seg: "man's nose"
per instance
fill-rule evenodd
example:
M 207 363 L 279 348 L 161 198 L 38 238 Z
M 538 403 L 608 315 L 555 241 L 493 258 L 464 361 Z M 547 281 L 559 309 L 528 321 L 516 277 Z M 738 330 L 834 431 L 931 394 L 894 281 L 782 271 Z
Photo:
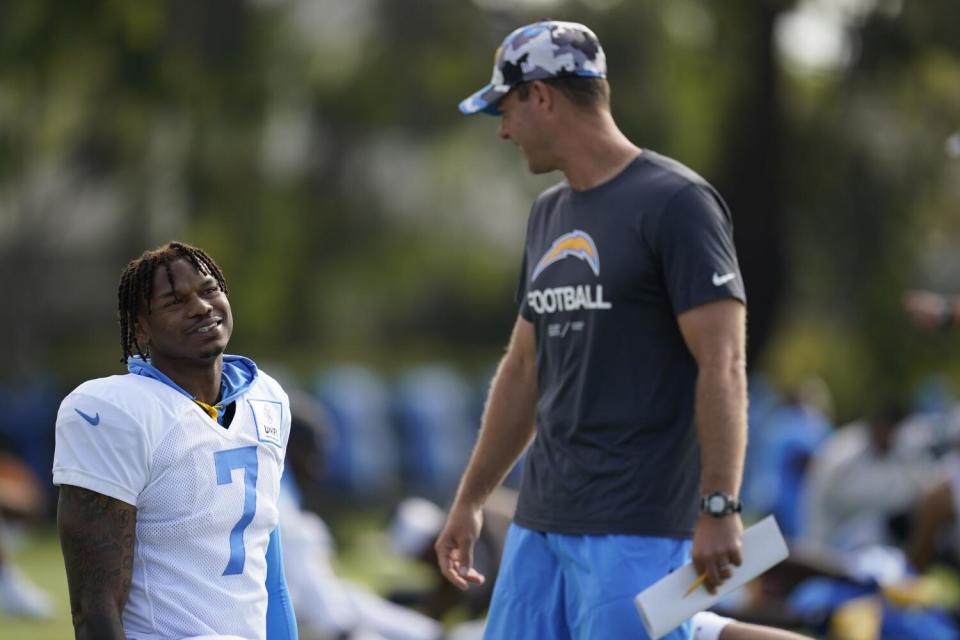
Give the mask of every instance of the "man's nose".
M 190 301 L 189 301 L 191 313 L 198 315 L 207 315 L 213 308 L 209 301 L 198 295 L 196 295 L 191 297 Z
M 510 136 L 505 125 L 504 120 L 503 122 L 502 118 L 498 124 L 497 131 L 497 135 L 500 139 L 505 140 L 509 140 Z

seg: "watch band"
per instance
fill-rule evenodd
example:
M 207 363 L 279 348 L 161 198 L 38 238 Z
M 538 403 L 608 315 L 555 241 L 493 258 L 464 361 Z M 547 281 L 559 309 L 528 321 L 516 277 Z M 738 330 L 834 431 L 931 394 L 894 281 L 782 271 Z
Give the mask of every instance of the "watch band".
M 725 516 L 734 513 L 740 513 L 742 510 L 742 502 L 733 496 L 722 492 L 714 492 L 702 497 L 700 501 L 700 511 L 717 518 Z

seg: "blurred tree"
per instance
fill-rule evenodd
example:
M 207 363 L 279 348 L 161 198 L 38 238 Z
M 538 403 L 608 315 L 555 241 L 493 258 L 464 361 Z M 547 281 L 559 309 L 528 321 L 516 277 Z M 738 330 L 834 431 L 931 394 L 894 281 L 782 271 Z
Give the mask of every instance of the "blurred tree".
M 616 2 L 612 0 L 401 2 L 392 0 L 98 1 L 62 6 L 49 0 L 8 0 L 0 4 L 0 257 L 2 378 L 51 367 L 70 379 L 100 374 L 118 365 L 112 294 L 123 263 L 148 247 L 175 237 L 206 247 L 221 261 L 233 286 L 238 319 L 235 349 L 309 370 L 330 359 L 366 359 L 394 366 L 428 357 L 467 362 L 494 360 L 516 309 L 512 300 L 527 209 L 536 193 L 559 176 L 530 177 L 512 148 L 494 139 L 495 119 L 460 117 L 455 104 L 489 78 L 493 47 L 511 28 L 547 15 L 589 23 L 600 35 L 608 54 L 615 115 L 631 139 L 686 162 L 717 185 L 731 204 L 750 303 L 750 364 L 788 373 L 809 366 L 840 390 L 840 414 L 857 411 L 880 390 L 908 383 L 957 354 L 957 343 L 909 335 L 898 309 L 900 288 L 924 278 L 931 265 L 957 246 L 957 161 L 942 154 L 943 140 L 955 130 L 960 93 L 960 44 L 951 1 L 837 3 L 814 0 Z M 788 23 L 812 11 L 828 12 L 846 54 L 826 70 L 800 69 L 785 54 L 782 40 Z M 800 39 L 809 54 L 815 41 Z
M 846 68 L 828 84 L 817 78 L 795 79 L 794 92 L 804 90 L 803 83 L 820 82 L 818 99 L 807 105 L 794 93 L 790 143 L 790 171 L 785 174 L 790 205 L 790 259 L 807 273 L 792 290 L 791 309 L 807 319 L 819 315 L 842 330 L 848 340 L 859 342 L 863 360 L 857 363 L 855 378 L 829 380 L 849 394 L 840 401 L 847 415 L 872 409 L 883 397 L 904 397 L 917 382 L 932 370 L 942 370 L 958 347 L 911 333 L 900 307 L 901 292 L 924 276 L 917 272 L 927 230 L 954 216 L 957 202 L 941 202 L 935 210 L 923 204 L 947 186 L 949 160 L 942 152 L 943 140 L 955 127 L 960 93 L 944 79 L 960 80 L 958 49 L 955 27 L 947 27 L 953 7 L 950 2 L 904 3 L 900 9 L 882 1 L 847 27 L 856 53 Z
M 735 61 L 727 66 L 737 69 L 730 79 L 730 97 L 724 109 L 723 134 L 715 151 L 719 169 L 718 186 L 735 213 L 736 242 L 746 287 L 749 309 L 748 365 L 754 366 L 771 338 L 788 289 L 789 263 L 784 249 L 788 239 L 784 235 L 784 168 L 790 165 L 784 159 L 786 127 L 785 114 L 781 101 L 782 81 L 774 43 L 774 30 L 778 17 L 793 7 L 794 2 L 768 0 L 760 2 L 746 0 L 727 4 L 717 17 L 721 22 L 720 50 Z

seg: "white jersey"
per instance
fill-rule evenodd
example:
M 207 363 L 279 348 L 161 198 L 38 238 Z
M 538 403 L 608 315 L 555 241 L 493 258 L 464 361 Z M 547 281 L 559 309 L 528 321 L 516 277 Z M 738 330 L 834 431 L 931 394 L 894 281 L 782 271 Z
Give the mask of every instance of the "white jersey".
M 267 602 L 265 557 L 271 532 L 277 527 L 280 480 L 290 425 L 289 401 L 279 384 L 261 371 L 251 387 L 236 400 L 236 411 L 228 429 L 216 423 L 193 401 L 163 382 L 133 373 L 88 381 L 73 391 L 62 403 L 57 417 L 53 483 L 79 486 L 136 506 L 136 538 L 131 588 L 122 619 L 128 640 L 155 640 L 207 635 L 225 635 L 251 639 L 265 639 Z

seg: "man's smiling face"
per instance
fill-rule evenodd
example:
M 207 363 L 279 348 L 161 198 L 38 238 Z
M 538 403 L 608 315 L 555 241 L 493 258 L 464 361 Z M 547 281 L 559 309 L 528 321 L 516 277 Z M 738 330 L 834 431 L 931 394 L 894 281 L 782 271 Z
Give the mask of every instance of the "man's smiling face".
M 139 343 L 149 349 L 154 364 L 162 369 L 164 363 L 179 365 L 208 365 L 224 352 L 231 336 L 233 325 L 231 309 L 228 299 L 212 275 L 200 272 L 187 260 L 179 259 L 155 271 L 149 314 L 144 307 L 139 316 L 137 332 Z

